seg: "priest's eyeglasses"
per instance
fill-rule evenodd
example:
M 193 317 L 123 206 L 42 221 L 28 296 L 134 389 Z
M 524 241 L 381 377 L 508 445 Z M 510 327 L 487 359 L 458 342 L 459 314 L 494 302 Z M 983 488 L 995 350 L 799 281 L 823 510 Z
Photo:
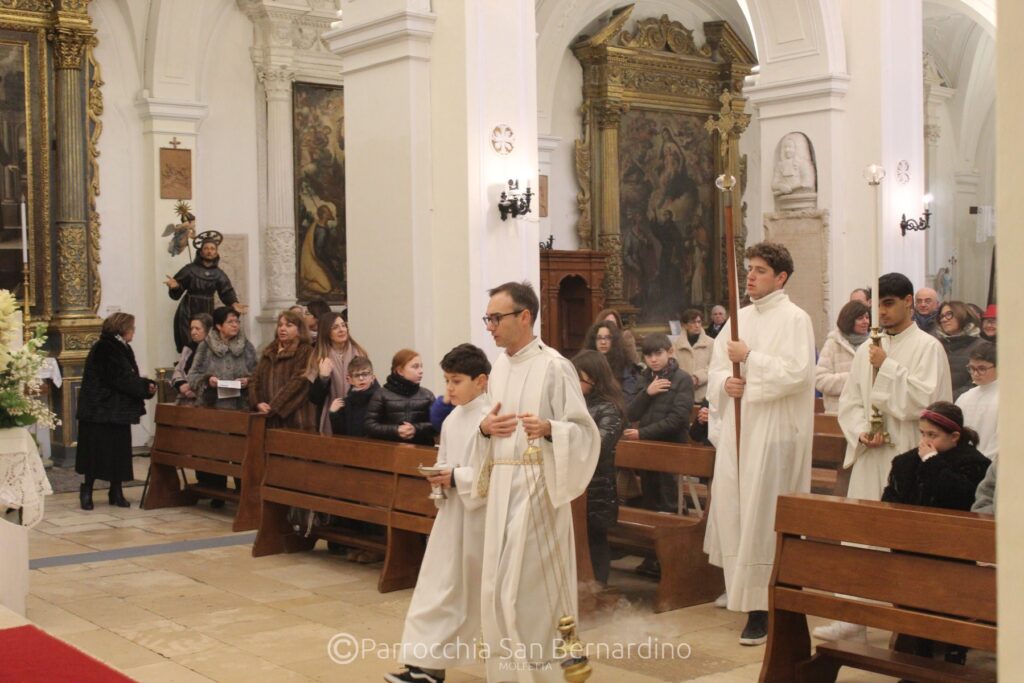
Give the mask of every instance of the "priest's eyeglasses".
M 523 312 L 526 309 L 518 309 L 511 312 L 503 313 L 496 313 L 485 315 L 482 319 L 486 327 L 487 326 L 492 326 L 497 327 L 503 318 L 508 316 L 517 315 Z

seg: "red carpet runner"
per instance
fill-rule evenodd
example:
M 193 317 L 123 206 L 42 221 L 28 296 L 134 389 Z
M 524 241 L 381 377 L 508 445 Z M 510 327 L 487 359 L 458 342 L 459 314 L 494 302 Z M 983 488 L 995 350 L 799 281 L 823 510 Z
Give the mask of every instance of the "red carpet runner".
M 32 626 L 27 625 L 19 627 L 0 630 L 0 683 L 134 683 L 131 679 L 69 645 Z

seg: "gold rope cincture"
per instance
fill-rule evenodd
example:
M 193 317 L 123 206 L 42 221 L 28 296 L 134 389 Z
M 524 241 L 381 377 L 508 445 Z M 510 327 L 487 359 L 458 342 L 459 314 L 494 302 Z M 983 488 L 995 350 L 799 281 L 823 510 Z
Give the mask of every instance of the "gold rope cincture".
M 530 440 L 522 457 L 528 488 L 530 517 L 540 546 L 542 539 L 545 547 L 539 547 L 545 578 L 545 589 L 548 594 L 549 604 L 554 605 L 549 590 L 547 578 L 551 568 L 545 558 L 545 548 L 553 556 L 557 571 L 552 574 L 558 599 L 558 607 L 562 613 L 556 629 L 561 635 L 562 648 L 554 656 L 565 659 L 561 664 L 564 679 L 571 683 L 581 683 L 589 679 L 592 672 L 588 659 L 584 654 L 584 648 L 576 633 L 576 619 L 572 614 L 568 575 L 557 544 L 553 506 L 549 508 L 547 497 L 547 488 L 543 470 L 543 449 Z

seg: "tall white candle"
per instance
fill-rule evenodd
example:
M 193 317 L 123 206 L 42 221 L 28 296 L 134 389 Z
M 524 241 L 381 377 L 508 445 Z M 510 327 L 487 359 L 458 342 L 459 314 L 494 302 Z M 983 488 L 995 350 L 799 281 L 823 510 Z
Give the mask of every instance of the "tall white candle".
M 881 242 L 879 230 L 882 223 L 881 216 L 882 209 L 881 194 L 881 183 L 885 176 L 885 171 L 880 165 L 872 164 L 865 168 L 863 175 L 874 192 L 874 223 L 872 227 L 870 244 L 871 250 L 872 284 L 871 309 L 871 323 L 873 328 L 879 328 L 878 302 L 879 298 L 879 286 L 878 281 L 880 276 L 881 260 L 880 246 Z
M 26 204 L 23 197 L 20 207 L 22 246 L 23 265 L 28 263 L 28 245 L 27 222 Z

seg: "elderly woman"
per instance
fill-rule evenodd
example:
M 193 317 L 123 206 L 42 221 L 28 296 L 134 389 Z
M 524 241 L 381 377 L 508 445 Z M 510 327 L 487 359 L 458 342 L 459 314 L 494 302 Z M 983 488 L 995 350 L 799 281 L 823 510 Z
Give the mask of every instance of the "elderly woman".
M 870 327 L 870 308 L 860 301 L 852 300 L 843 306 L 838 316 L 837 327 L 829 333 L 821 351 L 817 365 L 815 387 L 822 395 L 825 412 L 829 414 L 837 414 L 839 397 L 847 381 L 855 353 L 858 347 L 867 340 Z
M 130 343 L 135 335 L 135 317 L 119 311 L 104 319 L 100 337 L 91 348 L 85 363 L 78 401 L 78 441 L 75 470 L 86 478 L 80 489 L 80 505 L 83 510 L 93 510 L 92 493 L 95 479 L 110 481 L 108 503 L 120 507 L 130 507 L 122 492 L 122 482 L 133 479 L 131 425 L 138 424 L 145 411 L 144 401 L 155 394 L 157 383 L 140 375 Z
M 302 316 L 288 309 L 278 316 L 275 338 L 263 350 L 249 386 L 249 403 L 252 408 L 268 416 L 267 427 L 286 427 L 315 431 L 316 427 L 314 406 L 308 400 L 310 387 L 309 366 L 313 351 L 308 332 Z
M 938 317 L 940 332 L 940 339 L 946 351 L 949 360 L 954 401 L 973 385 L 967 367 L 971 352 L 984 340 L 980 339 L 979 321 L 967 305 L 959 301 L 947 301 L 940 306 Z
M 198 405 L 222 409 L 247 410 L 247 394 L 249 381 L 257 363 L 255 349 L 245 337 L 238 315 L 232 308 L 225 306 L 214 310 L 213 327 L 203 343 L 197 347 L 195 360 L 188 375 L 188 382 L 198 399 Z M 220 380 L 239 380 L 242 386 L 239 396 L 221 397 L 217 394 Z
M 183 348 L 171 378 L 171 386 L 177 393 L 176 404 L 181 405 L 192 405 L 196 403 L 197 395 L 188 382 L 188 375 L 195 360 L 197 347 L 204 342 L 213 324 L 212 317 L 206 313 L 200 313 L 193 316 L 190 322 L 190 342 Z

